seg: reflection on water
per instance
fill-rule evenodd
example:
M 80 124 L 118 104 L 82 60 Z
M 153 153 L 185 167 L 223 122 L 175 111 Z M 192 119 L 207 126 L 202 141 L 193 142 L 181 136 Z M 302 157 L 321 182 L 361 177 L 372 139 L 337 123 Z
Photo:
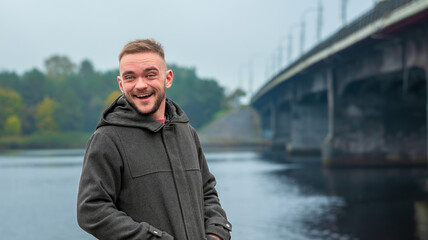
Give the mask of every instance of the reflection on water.
M 341 197 L 324 195 L 320 193 L 308 194 L 305 186 L 300 186 L 296 179 L 287 176 L 288 172 L 298 171 L 301 167 L 297 165 L 273 163 L 261 158 L 258 154 L 253 153 L 245 158 L 241 158 L 241 153 L 230 153 L 222 157 L 220 161 L 210 161 L 210 169 L 216 175 L 218 182 L 218 188 L 223 206 L 227 210 L 230 221 L 234 224 L 233 239 L 314 239 L 313 237 L 320 239 L 327 239 L 331 236 L 343 239 L 353 239 L 346 234 L 340 234 L 330 228 L 308 228 L 308 224 L 318 224 L 335 218 L 333 213 L 345 205 Z M 206 158 L 212 159 L 209 153 Z
M 324 169 L 319 166 L 307 164 L 292 164 L 273 162 L 255 152 L 215 152 L 206 154 L 211 171 L 216 175 L 218 182 L 217 188 L 223 205 L 234 228 L 232 235 L 233 239 L 268 239 L 272 240 L 293 239 L 299 240 L 316 239 L 368 239 L 428 239 L 428 198 L 425 189 L 428 178 L 428 173 L 426 169 L 373 168 L 369 169 Z M 78 228 L 76 221 L 75 212 L 76 197 L 82 162 L 83 150 L 45 150 L 41 151 L 21 151 L 2 153 L 0 157 L 0 187 L 2 191 L 0 206 L 0 216 L 2 220 L 0 227 L 1 239 L 95 239 Z
M 418 230 L 421 219 L 416 218 L 418 214 L 415 210 L 415 204 L 428 201 L 424 186 L 428 175 L 426 169 L 336 169 L 303 168 L 285 173 L 278 173 L 279 178 L 293 178 L 306 194 L 320 194 L 330 196 L 340 196 L 345 204 L 337 212 L 330 212 L 336 217 L 329 221 L 316 221 L 307 227 L 314 228 L 332 228 L 335 232 L 348 234 L 358 239 L 428 239 L 427 235 Z M 428 229 L 427 224 L 424 229 Z
M 356 168 L 325 169 L 315 164 L 311 164 L 305 159 L 303 164 L 292 164 L 278 163 L 262 157 L 255 153 L 248 152 L 244 153 L 228 153 L 208 154 L 211 169 L 216 175 L 222 203 L 227 210 L 231 221 L 234 225 L 233 238 L 238 239 L 359 239 L 365 240 L 390 239 L 428 239 L 428 195 L 426 188 L 428 177 L 428 169 L 390 168 Z

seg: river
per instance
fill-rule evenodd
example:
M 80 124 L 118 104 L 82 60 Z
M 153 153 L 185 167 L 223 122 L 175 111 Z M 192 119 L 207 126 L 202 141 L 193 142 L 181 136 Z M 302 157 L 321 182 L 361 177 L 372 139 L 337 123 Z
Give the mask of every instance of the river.
M 232 240 L 262 239 L 277 240 L 289 239 L 293 240 L 328 239 L 352 240 L 391 239 L 417 240 L 428 239 L 428 194 L 426 190 L 428 182 L 428 169 L 394 168 L 356 168 L 325 169 L 314 163 L 295 164 L 276 162 L 256 151 L 232 151 L 228 152 L 207 152 L 206 156 L 209 162 L 210 170 L 215 174 L 218 181 L 217 189 L 223 206 L 226 210 L 233 225 Z M 83 150 L 40 150 L 4 152 L 0 154 L 0 187 L 2 191 L 0 201 L 0 227 L 1 239 L 12 240 L 94 239 L 78 227 L 75 214 L 76 196 L 82 163 Z

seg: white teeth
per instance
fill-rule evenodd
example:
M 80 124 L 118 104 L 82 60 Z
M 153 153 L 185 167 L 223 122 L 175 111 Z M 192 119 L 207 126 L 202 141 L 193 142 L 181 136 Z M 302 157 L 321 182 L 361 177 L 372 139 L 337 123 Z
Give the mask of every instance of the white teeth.
M 150 96 L 150 94 L 145 94 L 147 95 L 137 95 L 138 98 L 141 98 Z

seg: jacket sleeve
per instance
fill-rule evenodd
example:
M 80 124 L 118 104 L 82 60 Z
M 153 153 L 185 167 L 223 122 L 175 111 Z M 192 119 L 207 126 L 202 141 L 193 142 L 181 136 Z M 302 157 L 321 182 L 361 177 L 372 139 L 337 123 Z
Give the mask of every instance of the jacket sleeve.
M 216 184 L 216 180 L 213 174 L 210 173 L 207 162 L 200 143 L 199 139 L 195 130 L 194 129 L 194 133 L 198 150 L 199 162 L 200 160 L 203 183 L 204 202 L 205 222 L 205 228 L 206 234 L 213 234 L 218 236 L 224 240 L 229 240 L 231 237 L 232 225 L 228 220 L 225 212 L 220 203 L 217 192 L 215 188 Z
M 106 240 L 111 239 L 117 240 L 122 239 L 132 240 L 141 239 L 156 239 L 169 240 L 174 238 L 167 233 L 159 230 L 147 223 L 143 222 L 136 222 L 124 212 L 117 209 L 115 202 L 120 191 L 122 170 L 123 166 L 122 158 L 115 143 L 110 138 L 103 134 L 96 132 L 88 142 L 84 159 L 78 193 L 77 206 L 77 220 L 80 227 L 97 238 Z

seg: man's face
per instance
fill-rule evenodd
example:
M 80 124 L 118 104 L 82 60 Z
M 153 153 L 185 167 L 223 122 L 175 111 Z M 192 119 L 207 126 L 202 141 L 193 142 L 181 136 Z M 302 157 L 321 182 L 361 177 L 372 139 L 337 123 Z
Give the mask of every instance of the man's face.
M 157 53 L 149 52 L 145 52 L 143 53 L 128 54 L 123 56 L 119 64 L 120 75 L 118 79 L 119 86 L 122 91 L 130 103 L 136 107 L 140 113 L 151 116 L 156 119 L 160 119 L 164 118 L 165 110 L 165 90 L 171 86 L 173 78 L 173 74 L 171 70 L 167 70 L 165 62 Z

